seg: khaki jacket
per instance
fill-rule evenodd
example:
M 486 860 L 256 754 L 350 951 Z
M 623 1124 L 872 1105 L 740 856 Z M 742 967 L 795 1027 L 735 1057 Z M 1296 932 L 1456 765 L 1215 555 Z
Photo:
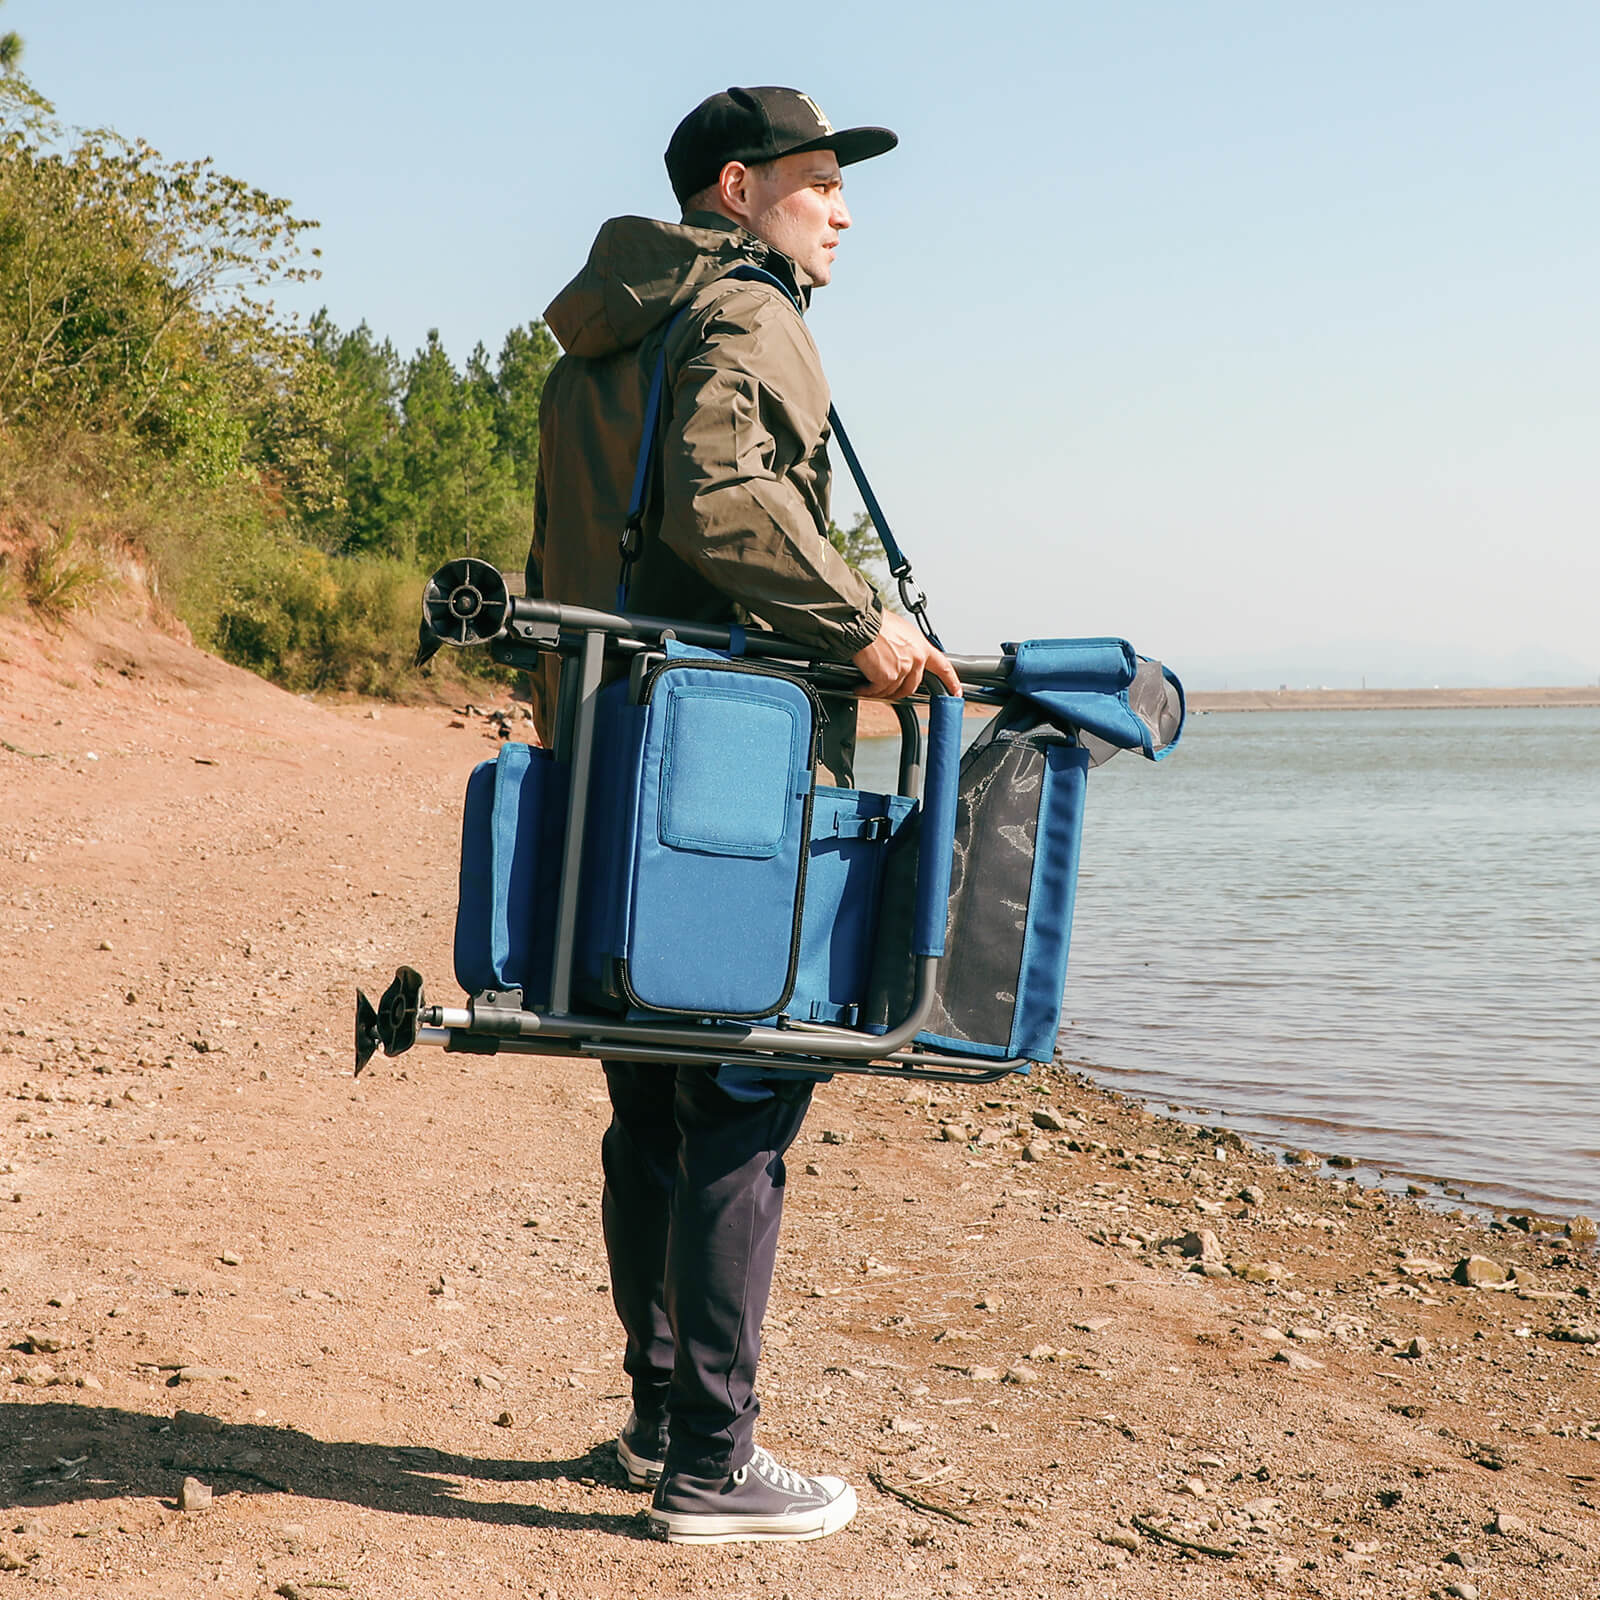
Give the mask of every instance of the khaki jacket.
M 696 212 L 680 225 L 622 216 L 603 225 L 582 272 L 551 302 L 545 320 L 566 351 L 547 379 L 540 408 L 540 454 L 534 534 L 526 572 L 528 595 L 609 610 L 614 608 L 621 534 L 629 505 L 649 381 L 669 323 L 680 307 L 689 307 L 668 336 L 659 472 L 648 507 L 641 553 L 631 572 L 629 610 L 689 620 L 757 622 L 843 661 L 877 636 L 882 601 L 829 544 L 828 390 L 816 347 L 792 300 L 772 284 L 724 279 L 732 267 L 751 261 L 803 291 L 808 287 L 795 263 L 719 215 Z M 550 734 L 553 672 L 537 714 L 542 737 Z

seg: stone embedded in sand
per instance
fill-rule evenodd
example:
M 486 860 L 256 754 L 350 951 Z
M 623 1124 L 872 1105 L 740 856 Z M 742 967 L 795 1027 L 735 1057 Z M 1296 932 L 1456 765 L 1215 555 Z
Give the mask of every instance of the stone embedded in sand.
M 1327 1337 L 1323 1329 L 1310 1325 L 1296 1325 L 1287 1330 L 1291 1339 L 1301 1343 L 1321 1342 Z
M 222 1265 L 233 1267 L 241 1265 L 241 1257 L 231 1249 L 225 1249 L 220 1252 L 218 1259 Z
M 179 1384 L 205 1382 L 235 1381 L 233 1373 L 226 1369 L 214 1366 L 194 1365 L 177 1368 L 176 1379 Z
M 1034 1346 L 1030 1351 L 1027 1359 L 1032 1362 L 1045 1361 L 1055 1361 L 1057 1353 L 1054 1348 L 1046 1344 L 1041 1343 Z
M 514 1426 L 514 1419 L 512 1414 L 508 1411 L 502 1411 L 496 1418 L 494 1424 L 495 1426 L 508 1429 Z
M 1296 1371 L 1315 1371 L 1323 1369 L 1324 1364 L 1298 1351 L 1287 1348 L 1278 1350 L 1270 1359 L 1276 1363 L 1283 1364 Z
M 1453 1600 L 1479 1600 L 1479 1592 L 1477 1586 L 1468 1580 L 1458 1580 L 1448 1584 L 1443 1592 Z
M 1137 1552 L 1141 1547 L 1141 1540 L 1135 1532 L 1118 1528 L 1104 1531 L 1097 1535 L 1100 1541 L 1109 1546 L 1130 1552 Z
M 940 1138 L 947 1142 L 956 1142 L 963 1143 L 968 1142 L 971 1137 L 971 1129 L 964 1124 L 950 1123 L 940 1124 Z
M 1046 1160 L 1051 1152 L 1048 1144 L 1043 1141 L 1035 1140 L 1026 1144 L 1022 1152 L 1022 1159 L 1027 1162 L 1036 1163 Z
M 1334 1154 L 1327 1158 L 1328 1166 L 1342 1170 L 1352 1170 L 1358 1165 L 1357 1159 L 1345 1154 Z
M 1523 1519 L 1505 1510 L 1497 1510 L 1491 1525 L 1490 1531 L 1501 1536 L 1510 1536 L 1526 1533 L 1528 1525 Z
M 1398 1353 L 1404 1358 L 1416 1360 L 1426 1360 L 1431 1353 L 1432 1346 L 1426 1338 L 1417 1335 Z
M 1238 1274 L 1244 1281 L 1254 1283 L 1270 1283 L 1280 1281 L 1287 1276 L 1286 1270 L 1282 1263 L 1274 1261 L 1248 1263 Z
M 1006 1370 L 1001 1380 L 1005 1383 L 1013 1386 L 1027 1386 L 1038 1382 L 1040 1375 L 1025 1364 L 1020 1363 Z
M 42 1354 L 52 1354 L 60 1352 L 64 1347 L 64 1342 L 61 1338 L 36 1331 L 27 1333 L 24 1338 L 27 1349 L 33 1353 Z
M 1463 1258 L 1455 1265 L 1453 1276 L 1455 1281 L 1465 1286 L 1474 1287 L 1505 1284 L 1511 1275 L 1506 1267 L 1490 1258 L 1474 1254 Z
M 1061 1113 L 1051 1107 L 1039 1107 L 1032 1112 L 1032 1121 L 1035 1127 L 1048 1132 L 1061 1132 L 1066 1130 L 1068 1125 L 1067 1120 Z
M 196 1412 L 180 1408 L 175 1412 L 172 1424 L 174 1431 L 183 1434 L 216 1434 L 222 1432 L 225 1425 L 222 1420 L 206 1413 Z
M 1184 1256 L 1193 1259 L 1221 1262 L 1223 1258 L 1223 1249 L 1217 1235 L 1209 1229 L 1190 1230 L 1176 1239 L 1176 1243 Z
M 193 1477 L 186 1477 L 183 1482 L 179 1497 L 180 1509 L 186 1512 L 195 1512 L 205 1509 L 211 1505 L 213 1498 L 213 1492 L 210 1486 Z
M 1600 1235 L 1600 1228 L 1593 1219 L 1583 1214 L 1576 1214 L 1565 1223 L 1564 1231 L 1567 1237 L 1576 1243 L 1593 1244 Z
M 820 1135 L 820 1141 L 826 1145 L 838 1146 L 850 1142 L 852 1136 L 848 1130 L 824 1129 Z
M 1237 1198 L 1243 1201 L 1250 1206 L 1259 1207 L 1265 1204 L 1267 1197 L 1265 1191 L 1259 1186 L 1251 1184 L 1245 1186 L 1238 1191 Z
M 1430 1258 L 1408 1257 L 1398 1262 L 1396 1270 L 1404 1276 L 1424 1278 L 1443 1278 L 1448 1276 L 1448 1269 L 1441 1263 Z
M 1553 1340 L 1587 1346 L 1600 1345 L 1600 1328 L 1592 1324 L 1563 1324 L 1551 1329 L 1548 1337 Z

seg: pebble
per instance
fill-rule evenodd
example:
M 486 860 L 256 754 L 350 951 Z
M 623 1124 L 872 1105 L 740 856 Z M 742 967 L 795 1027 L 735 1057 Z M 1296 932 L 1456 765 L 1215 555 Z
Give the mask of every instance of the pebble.
M 1116 1319 L 1108 1315 L 1098 1315 L 1074 1320 L 1071 1325 L 1074 1330 L 1091 1334 L 1097 1334 L 1112 1326 Z
M 998 1381 L 1001 1377 L 1000 1369 L 979 1365 L 975 1365 L 965 1369 L 964 1375 L 972 1381 L 991 1382 Z
M 218 1258 L 221 1264 L 232 1267 L 241 1266 L 241 1257 L 232 1250 L 224 1249 L 220 1254 Z
M 27 1563 L 23 1558 L 4 1548 L 0 1548 L 0 1571 L 19 1572 L 25 1569 Z
M 1274 1261 L 1248 1263 L 1239 1273 L 1245 1282 L 1260 1283 L 1274 1283 L 1282 1280 L 1287 1274 L 1282 1263 Z
M 1035 1127 L 1048 1132 L 1061 1132 L 1066 1130 L 1068 1125 L 1067 1120 L 1060 1112 L 1050 1107 L 1039 1107 L 1032 1114 L 1032 1121 Z
M 851 1135 L 848 1131 L 831 1129 L 826 1129 L 821 1132 L 820 1141 L 826 1145 L 837 1146 L 847 1144 L 851 1139 Z
M 1056 1359 L 1057 1352 L 1054 1348 L 1046 1344 L 1041 1343 L 1035 1345 L 1030 1351 L 1027 1359 L 1032 1362 L 1047 1361 L 1052 1361 Z
M 1267 1198 L 1265 1191 L 1257 1185 L 1245 1185 L 1238 1193 L 1238 1198 L 1249 1205 L 1256 1207 L 1264 1206 Z
M 971 1136 L 969 1127 L 962 1124 L 950 1123 L 940 1124 L 940 1138 L 946 1142 L 966 1143 Z
M 814 1162 L 806 1162 L 804 1169 L 805 1176 L 817 1177 L 821 1176 L 822 1172 L 821 1166 Z
M 225 1425 L 222 1420 L 205 1413 L 192 1411 L 180 1408 L 175 1412 L 172 1425 L 175 1431 L 183 1434 L 200 1435 L 221 1433 Z
M 997 1312 L 1002 1309 L 1003 1302 L 999 1296 L 992 1294 L 984 1294 L 975 1304 L 975 1309 L 987 1312 Z
M 1306 1325 L 1296 1325 L 1289 1328 L 1288 1332 L 1291 1339 L 1301 1343 L 1311 1343 L 1323 1341 L 1326 1337 L 1323 1330 L 1314 1326 Z
M 1328 1165 L 1333 1168 L 1344 1170 L 1354 1169 L 1358 1164 L 1356 1158 L 1343 1154 L 1336 1154 L 1328 1157 Z
M 179 1497 L 180 1509 L 186 1512 L 195 1512 L 205 1509 L 211 1505 L 213 1498 L 213 1492 L 210 1486 L 193 1477 L 186 1477 L 183 1482 Z
M 196 1365 L 180 1367 L 175 1374 L 179 1383 L 187 1383 L 221 1381 L 234 1381 L 234 1373 L 221 1367 Z
M 1478 1600 L 1479 1592 L 1477 1586 L 1468 1580 L 1458 1580 L 1446 1585 L 1444 1593 L 1454 1600 Z
M 1498 1509 L 1491 1525 L 1491 1532 L 1501 1536 L 1509 1536 L 1527 1533 L 1527 1523 L 1521 1518 L 1512 1513 Z
M 1432 1347 L 1429 1341 L 1421 1336 L 1415 1336 L 1401 1353 L 1406 1359 L 1425 1360 L 1430 1356 Z
M 76 1382 L 77 1387 L 89 1391 L 103 1391 L 104 1386 L 98 1378 L 90 1374 L 80 1375 Z
M 52 1354 L 60 1352 L 64 1347 L 64 1341 L 57 1337 L 39 1332 L 29 1332 L 23 1341 L 31 1352 L 39 1354 Z
M 1473 1254 L 1463 1258 L 1454 1266 L 1453 1277 L 1457 1283 L 1471 1287 L 1502 1284 L 1508 1280 L 1509 1273 L 1506 1267 L 1490 1258 Z
M 1565 1324 L 1553 1328 L 1548 1335 L 1552 1340 L 1588 1346 L 1600 1344 L 1600 1329 L 1591 1324 Z
M 1564 1231 L 1569 1239 L 1576 1243 L 1594 1244 L 1600 1235 L 1600 1228 L 1593 1219 L 1583 1214 L 1576 1214 L 1566 1223 Z
M 1129 1552 L 1137 1552 L 1142 1545 L 1137 1533 L 1119 1528 L 1103 1531 L 1097 1536 L 1102 1543 Z
M 1221 1262 L 1223 1255 L 1222 1247 L 1217 1235 L 1209 1229 L 1187 1231 L 1175 1241 L 1186 1258 Z
M 1040 1375 L 1027 1365 L 1020 1363 L 1006 1370 L 1001 1381 L 1009 1385 L 1018 1386 L 1025 1386 L 1037 1383 Z
M 1034 1140 L 1026 1144 L 1022 1152 L 1022 1159 L 1028 1162 L 1035 1163 L 1043 1161 L 1051 1154 L 1050 1147 L 1045 1141 Z
M 919 1434 L 925 1430 L 925 1424 L 912 1419 L 895 1416 L 890 1418 L 888 1426 L 890 1432 L 897 1435 L 908 1436 Z
M 64 1291 L 48 1297 L 46 1304 L 51 1307 L 65 1309 L 76 1304 L 77 1298 L 76 1294 L 70 1291 Z
M 1323 1363 L 1292 1349 L 1284 1348 L 1277 1351 L 1270 1359 L 1275 1362 L 1289 1366 L 1292 1370 L 1301 1371 L 1323 1370 Z
M 512 1413 L 508 1411 L 502 1411 L 495 1419 L 494 1426 L 508 1429 L 514 1426 L 514 1418 Z

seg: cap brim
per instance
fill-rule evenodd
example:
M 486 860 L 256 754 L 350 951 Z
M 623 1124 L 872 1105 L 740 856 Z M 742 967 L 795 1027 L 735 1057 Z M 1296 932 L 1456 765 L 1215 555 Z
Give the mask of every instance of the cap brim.
M 826 149 L 834 153 L 841 168 L 889 152 L 898 145 L 898 136 L 887 128 L 869 126 L 836 131 L 793 147 L 783 153 L 794 154 Z

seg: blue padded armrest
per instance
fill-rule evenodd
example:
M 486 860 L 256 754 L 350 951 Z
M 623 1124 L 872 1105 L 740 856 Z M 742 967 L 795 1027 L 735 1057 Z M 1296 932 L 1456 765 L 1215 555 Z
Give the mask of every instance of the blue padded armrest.
M 926 777 L 919 847 L 913 929 L 913 953 L 918 956 L 942 956 L 944 952 L 957 810 L 961 738 L 964 708 L 963 699 L 935 692 L 930 705 Z

